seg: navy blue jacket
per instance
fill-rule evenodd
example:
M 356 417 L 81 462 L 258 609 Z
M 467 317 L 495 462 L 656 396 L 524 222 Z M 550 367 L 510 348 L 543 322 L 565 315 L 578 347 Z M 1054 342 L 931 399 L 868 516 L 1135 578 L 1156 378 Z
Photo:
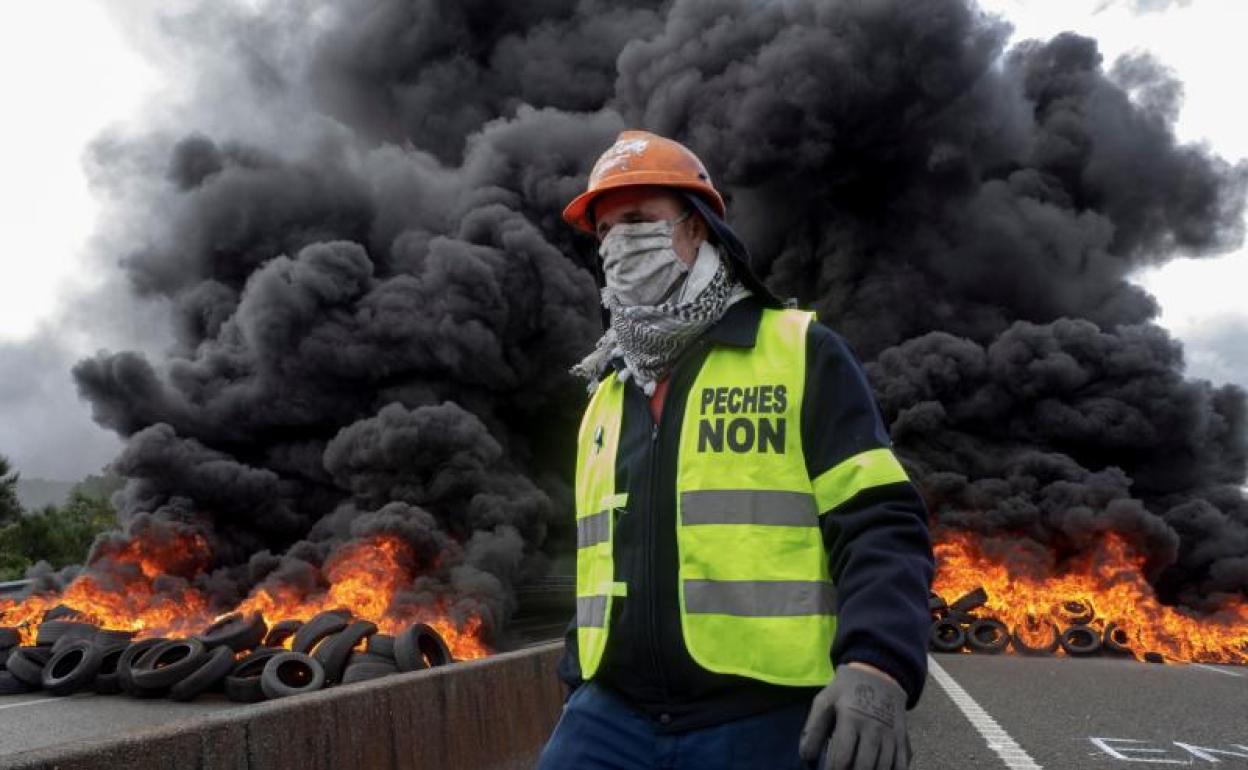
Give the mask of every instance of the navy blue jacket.
M 818 688 L 787 687 L 705 670 L 690 658 L 680 629 L 675 532 L 675 458 L 689 389 L 712 346 L 753 347 L 763 305 L 751 297 L 732 306 L 674 365 L 660 421 L 655 425 L 645 395 L 633 384 L 626 385 L 620 443 L 617 454 L 617 489 L 629 492 L 628 510 L 617 518 L 613 553 L 617 579 L 628 584 L 628 597 L 614 603 L 608 644 L 595 680 L 657 720 L 660 731 L 678 732 L 717 724 L 812 697 Z M 892 675 L 908 693 L 908 708 L 917 704 L 926 676 L 926 653 L 929 624 L 928 595 L 934 566 L 925 505 L 913 485 L 906 482 L 871 488 L 825 513 L 822 530 L 837 591 L 838 629 L 831 653 L 834 666 L 855 660 L 873 665 Z M 892 444 L 861 367 L 843 339 L 822 323 L 811 323 L 808 334 L 806 380 L 802 415 L 803 447 L 811 479 L 855 454 Z M 574 618 L 566 634 L 567 649 L 559 667 L 560 677 L 572 688 L 580 685 Z

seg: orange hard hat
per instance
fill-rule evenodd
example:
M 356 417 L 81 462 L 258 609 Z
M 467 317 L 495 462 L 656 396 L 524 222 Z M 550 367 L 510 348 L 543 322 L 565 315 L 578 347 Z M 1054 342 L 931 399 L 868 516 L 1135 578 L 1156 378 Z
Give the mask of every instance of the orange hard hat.
M 700 194 L 722 219 L 725 214 L 725 205 L 721 195 L 714 187 L 704 166 L 695 154 L 678 142 L 645 131 L 627 130 L 620 133 L 614 144 L 599 157 L 589 176 L 587 190 L 569 203 L 563 212 L 563 218 L 569 224 L 590 234 L 595 233 L 590 217 L 592 203 L 597 196 L 610 189 L 633 186 L 654 185 L 685 189 Z

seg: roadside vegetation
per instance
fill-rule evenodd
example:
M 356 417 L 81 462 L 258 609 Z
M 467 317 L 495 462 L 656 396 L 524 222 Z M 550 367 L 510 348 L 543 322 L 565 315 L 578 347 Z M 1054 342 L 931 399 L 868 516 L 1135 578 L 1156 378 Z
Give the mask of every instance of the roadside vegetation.
M 119 484 L 118 480 L 105 476 L 92 476 L 77 485 L 66 502 L 59 506 L 48 505 L 36 510 L 24 511 L 18 500 L 16 490 L 18 475 L 5 457 L 0 456 L 0 581 L 22 579 L 29 567 L 42 560 L 57 568 L 83 562 L 96 535 L 115 526 L 115 512 L 108 499 Z

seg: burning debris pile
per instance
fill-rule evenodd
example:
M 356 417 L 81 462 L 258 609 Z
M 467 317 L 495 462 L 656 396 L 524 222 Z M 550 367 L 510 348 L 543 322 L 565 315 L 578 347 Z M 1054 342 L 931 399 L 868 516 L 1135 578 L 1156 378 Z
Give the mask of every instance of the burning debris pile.
M 952 535 L 935 546 L 940 569 L 930 602 L 933 622 L 929 639 L 931 650 L 945 652 L 969 651 L 996 655 L 1010 648 L 1023 655 L 1052 655 L 1060 648 L 1069 656 L 1086 656 L 1101 653 L 1161 663 L 1167 659 L 1248 664 L 1248 602 L 1228 602 L 1219 612 L 1199 615 L 1162 605 L 1143 576 L 1143 564 L 1120 536 L 1107 533 L 1095 549 L 1081 555 L 1060 574 L 1023 576 L 1012 573 L 1008 564 L 985 557 L 982 545 L 968 534 Z
M 480 617 L 457 623 L 442 604 L 396 601 L 396 594 L 415 583 L 419 557 L 407 540 L 390 534 L 358 539 L 323 565 L 330 586 L 322 591 L 299 591 L 284 582 L 261 584 L 229 615 L 214 618 L 208 597 L 185 585 L 173 603 L 157 586 L 203 561 L 204 542 L 193 536 L 167 541 L 157 550 L 141 539 L 109 556 L 113 563 L 107 570 L 90 570 L 74 579 L 63 592 L 38 594 L 22 601 L 0 600 L 0 616 L 16 625 L 0 627 L 0 694 L 15 694 L 42 688 L 58 696 L 89 689 L 102 694 L 126 693 L 142 697 L 166 696 L 183 701 L 221 687 L 229 698 L 243 702 L 276 697 L 484 656 L 489 652 L 480 638 Z
M 18 628 L 0 627 L 0 696 L 42 689 L 58 697 L 86 691 L 107 695 L 123 693 L 142 698 L 166 697 L 184 702 L 211 691 L 223 691 L 226 697 L 236 702 L 254 702 L 314 691 L 327 686 L 359 682 L 401 672 L 417 671 L 454 662 L 452 653 L 436 630 L 418 622 L 392 635 L 380 633 L 376 623 L 355 619 L 349 609 L 322 611 L 306 622 L 287 620 L 269 626 L 259 612 L 223 617 L 189 638 L 151 638 L 135 641 L 133 632 L 103 629 L 92 623 L 66 619 L 79 616 L 66 606 L 49 609 L 35 631 L 34 644 L 19 645 L 22 635 Z
M 260 612 L 267 624 L 343 607 L 389 634 L 420 621 L 442 633 L 457 658 L 486 654 L 515 610 L 513 586 L 545 573 L 552 552 L 572 549 L 570 477 L 584 389 L 566 373 L 601 333 L 592 244 L 577 241 L 557 216 L 619 130 L 639 126 L 683 140 L 705 160 L 770 288 L 816 310 L 862 356 L 903 460 L 928 499 L 939 543 L 967 536 L 1015 582 L 1092 555 L 1111 533 L 1139 558 L 1133 579 L 1164 607 L 1225 614 L 1248 594 L 1248 414 L 1242 389 L 1184 379 L 1182 349 L 1155 323 L 1156 302 L 1130 280 L 1133 271 L 1173 258 L 1221 253 L 1241 243 L 1247 171 L 1173 135 L 1182 89 L 1159 63 L 1136 55 L 1106 66 L 1094 41 L 1071 34 L 1007 47 L 1009 26 L 964 0 L 757 3 L 749 0 L 470 2 L 387 0 L 262 0 L 251 4 L 189 0 L 167 19 L 128 18 L 125 29 L 160 29 L 142 43 L 167 72 L 192 73 L 147 134 L 112 133 L 98 140 L 89 163 L 105 208 L 98 240 L 133 296 L 122 313 L 167 314 L 167 336 L 148 347 L 160 353 L 100 352 L 73 370 L 98 422 L 127 440 L 113 468 L 128 481 L 116 498 L 120 531 L 99 539 L 82 569 L 38 570 L 35 596 L 0 607 L 0 623 L 28 637 L 56 604 L 138 637 L 189 636 L 225 612 Z M 954 599 L 983 582 L 995 613 L 1021 602 L 980 577 L 939 591 Z M 1152 626 L 1118 613 L 1132 634 Z

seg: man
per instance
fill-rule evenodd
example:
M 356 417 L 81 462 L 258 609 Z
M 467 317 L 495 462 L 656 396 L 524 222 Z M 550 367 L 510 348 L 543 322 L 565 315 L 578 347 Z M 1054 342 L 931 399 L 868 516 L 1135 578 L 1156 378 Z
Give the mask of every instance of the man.
M 592 395 L 580 428 L 576 476 L 577 608 L 559 673 L 573 691 L 539 764 L 541 770 L 767 768 L 905 769 L 911 759 L 904 713 L 918 701 L 926 674 L 927 602 L 933 563 L 924 505 L 895 457 L 863 372 L 843 340 L 807 313 L 784 308 L 752 274 L 746 249 L 724 221 L 725 206 L 698 157 L 674 141 L 641 131 L 625 131 L 595 164 L 586 192 L 567 205 L 564 220 L 600 240 L 602 295 L 610 326 L 596 347 L 573 371 L 587 378 Z

